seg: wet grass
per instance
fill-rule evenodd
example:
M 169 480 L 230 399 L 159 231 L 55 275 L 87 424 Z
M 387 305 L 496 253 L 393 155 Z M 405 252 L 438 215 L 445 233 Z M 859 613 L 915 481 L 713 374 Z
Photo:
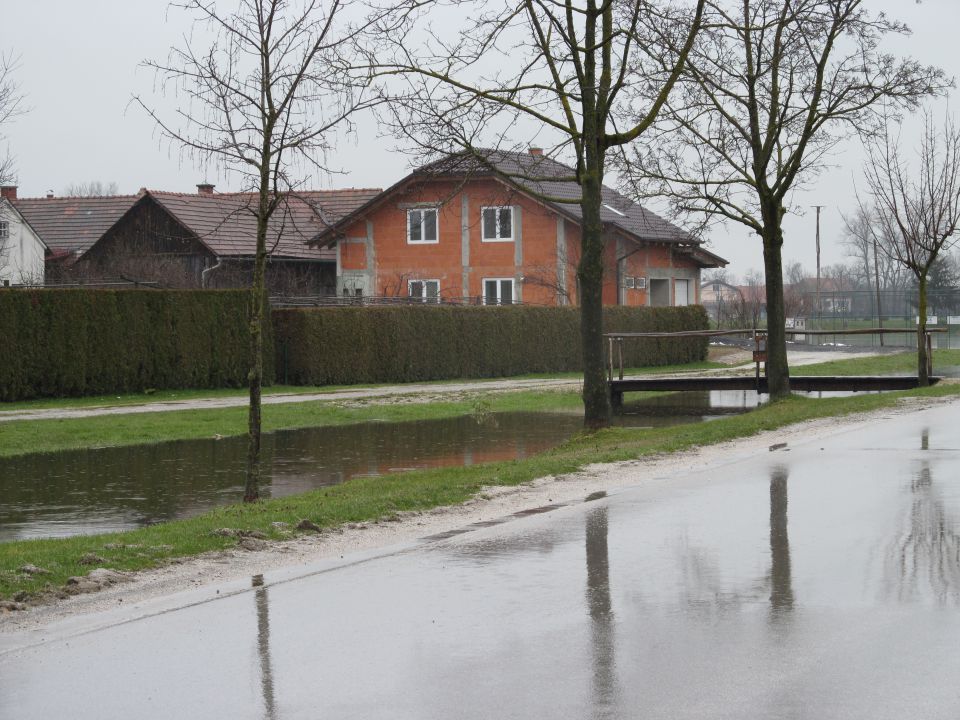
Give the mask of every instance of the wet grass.
M 845 359 L 791 368 L 791 375 L 803 376 L 820 375 L 917 375 L 917 359 L 916 352 L 907 350 L 901 353 Z M 935 376 L 939 367 L 960 365 L 960 350 L 944 350 L 934 350 L 933 366 Z
M 96 565 L 122 570 L 140 570 L 203 552 L 235 547 L 238 538 L 218 535 L 213 532 L 221 527 L 259 533 L 268 539 L 288 538 L 297 522 L 305 518 L 325 529 L 352 522 L 387 522 L 404 512 L 460 503 L 478 494 L 484 486 L 514 486 L 540 477 L 570 473 L 592 463 L 633 459 L 657 453 L 673 452 L 743 437 L 807 420 L 874 410 L 894 405 L 903 397 L 960 396 L 959 385 L 947 385 L 922 390 L 815 400 L 797 397 L 767 405 L 749 413 L 700 424 L 648 429 L 613 428 L 576 437 L 554 449 L 527 459 L 463 467 L 445 468 L 355 479 L 346 483 L 293 496 L 247 505 L 226 506 L 193 518 L 157 525 L 128 532 L 67 538 L 9 542 L 0 545 L 0 597 L 26 600 L 47 593 L 57 593 L 70 576 L 83 575 Z M 28 562 L 49 572 L 44 575 L 29 575 L 18 570 Z M 92 566 L 82 560 L 88 553 L 103 559 Z M 281 530 L 273 523 L 287 523 Z
M 87 418 L 16 421 L 0 423 L 0 458 L 84 448 L 114 447 L 156 443 L 174 440 L 228 437 L 246 435 L 247 407 L 96 416 Z M 575 410 L 582 406 L 577 392 L 546 391 L 540 392 L 520 391 L 489 393 L 466 393 L 450 401 L 406 402 L 401 398 L 392 398 L 388 403 L 317 401 L 263 406 L 263 431 L 268 431 L 369 422 L 395 422 L 446 418 L 485 412 Z

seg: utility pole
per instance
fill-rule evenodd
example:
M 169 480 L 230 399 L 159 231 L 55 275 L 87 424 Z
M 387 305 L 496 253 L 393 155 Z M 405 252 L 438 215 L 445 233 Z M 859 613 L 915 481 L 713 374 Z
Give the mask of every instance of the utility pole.
M 821 284 L 820 239 L 820 221 L 821 211 L 824 206 L 820 205 L 814 205 L 816 212 L 816 298 L 818 322 L 818 330 L 822 330 Z
M 877 317 L 879 329 L 883 329 L 882 317 L 880 283 L 878 257 L 878 244 L 875 232 L 873 237 L 874 253 L 874 268 L 875 276 L 876 298 Z M 879 337 L 881 348 L 884 344 L 884 340 L 882 332 Z

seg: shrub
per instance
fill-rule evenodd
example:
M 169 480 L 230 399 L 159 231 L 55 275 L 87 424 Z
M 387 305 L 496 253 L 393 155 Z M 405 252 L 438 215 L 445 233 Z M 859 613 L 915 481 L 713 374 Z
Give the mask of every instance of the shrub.
M 0 400 L 7 401 L 47 396 L 75 396 L 141 391 L 148 388 L 200 388 L 233 387 L 245 385 L 248 371 L 247 352 L 247 293 L 243 291 L 194 291 L 47 289 L 39 290 L 5 290 L 0 293 L 0 332 L 5 350 L 0 369 Z M 265 382 L 272 382 L 274 353 L 269 323 L 265 335 Z
M 406 306 L 398 307 L 299 308 L 274 310 L 273 319 L 277 351 L 277 379 L 289 384 L 312 385 L 423 381 L 440 379 L 496 377 L 531 373 L 581 370 L 578 309 L 570 307 L 450 307 Z M 674 308 L 606 308 L 604 318 L 605 331 L 629 332 L 697 330 L 707 329 L 707 315 L 701 306 Z M 706 359 L 707 338 L 627 340 L 623 346 L 626 366 L 652 366 L 699 361 Z

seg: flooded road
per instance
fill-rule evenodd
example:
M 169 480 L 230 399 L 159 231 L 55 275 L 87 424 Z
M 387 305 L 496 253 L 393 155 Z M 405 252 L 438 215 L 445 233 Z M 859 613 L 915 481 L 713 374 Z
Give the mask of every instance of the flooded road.
M 107 626 L 88 633 L 76 622 L 32 636 L 0 636 L 0 717 L 278 718 L 666 718 L 956 719 L 960 714 L 960 439 L 960 403 L 890 419 L 869 427 L 660 480 L 554 511 L 298 571 L 281 571 L 224 589 L 220 599 L 197 602 L 196 595 L 162 603 L 149 617 L 103 616 Z

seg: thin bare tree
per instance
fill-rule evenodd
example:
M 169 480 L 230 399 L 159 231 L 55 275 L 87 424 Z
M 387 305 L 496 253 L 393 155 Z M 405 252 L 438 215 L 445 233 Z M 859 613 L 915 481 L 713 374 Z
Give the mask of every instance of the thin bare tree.
M 172 49 L 166 61 L 147 60 L 144 65 L 156 71 L 162 89 L 175 95 L 180 103 L 176 114 L 169 117 L 139 97 L 133 99 L 155 120 L 163 137 L 177 145 L 205 171 L 213 167 L 236 176 L 252 197 L 246 210 L 256 218 L 256 252 L 249 299 L 249 445 L 244 502 L 259 499 L 260 475 L 261 397 L 263 377 L 263 334 L 268 227 L 272 237 L 279 237 L 284 228 L 278 226 L 293 214 L 285 212 L 286 202 L 312 171 L 325 172 L 324 157 L 331 144 L 333 131 L 349 127 L 352 114 L 369 104 L 365 95 L 345 70 L 345 52 L 358 30 L 347 21 L 351 0 L 241 0 L 228 11 L 212 0 L 189 0 L 172 4 L 191 14 L 199 32 L 185 39 L 182 46 Z M 203 48 L 193 37 L 212 38 Z
M 71 183 L 63 190 L 63 195 L 67 197 L 98 197 L 119 195 L 119 188 L 117 182 L 105 182 L 98 180 L 93 180 L 88 182 Z
M 825 159 L 842 139 L 859 132 L 869 135 L 877 131 L 879 113 L 874 109 L 881 100 L 895 108 L 912 108 L 922 99 L 950 85 L 942 70 L 888 54 L 884 44 L 890 36 L 908 34 L 907 26 L 866 8 L 863 0 L 709 0 L 703 25 L 683 74 L 660 115 L 652 141 L 624 158 L 628 184 L 637 196 L 654 195 L 668 199 L 674 212 L 704 227 L 714 222 L 732 221 L 750 227 L 762 241 L 769 334 L 767 368 L 771 398 L 782 398 L 790 393 L 784 326 L 785 317 L 782 267 L 783 217 L 789 210 L 793 191 L 814 179 L 825 166 Z
M 511 177 L 543 200 L 580 206 L 581 246 L 578 269 L 585 424 L 590 428 L 608 424 L 611 410 L 604 374 L 602 312 L 604 224 L 601 219 L 602 191 L 609 149 L 634 142 L 651 126 L 679 75 L 698 29 L 706 0 L 683 3 L 637 0 L 616 3 L 597 0 L 512 0 L 496 5 L 478 0 L 461 0 L 451 4 L 435 0 L 408 0 L 399 7 L 400 23 L 389 32 L 380 26 L 367 50 L 369 64 L 361 70 L 374 72 L 383 82 L 383 96 L 389 98 L 394 129 L 411 140 L 422 156 L 445 157 L 463 156 Z M 567 161 L 573 169 L 563 173 L 551 162 L 521 164 L 514 173 L 490 162 L 490 149 L 524 150 L 532 142 L 543 147 L 545 156 Z M 649 103 L 629 122 L 623 122 L 630 88 L 639 81 L 651 90 Z M 543 183 L 575 185 L 577 193 L 551 193 Z M 631 71 L 639 64 L 650 70 L 642 79 Z M 451 32 L 448 23 L 462 22 L 461 32 Z
M 895 135 L 888 124 L 882 136 L 867 143 L 867 160 L 864 169 L 868 195 L 873 205 L 877 222 L 872 224 L 880 250 L 909 270 L 916 280 L 918 289 L 917 359 L 920 385 L 928 385 L 929 365 L 926 343 L 927 302 L 928 277 L 941 252 L 946 251 L 960 239 L 957 229 L 960 218 L 960 128 L 949 115 L 940 129 L 936 127 L 931 114 L 927 111 L 920 144 L 916 151 L 916 162 L 912 168 L 905 157 L 899 134 Z
M 8 124 L 26 111 L 23 95 L 15 78 L 18 63 L 17 58 L 10 54 L 0 54 L 0 143 L 6 144 L 7 138 L 4 130 Z M 0 272 L 8 267 L 14 234 L 10 229 L 14 214 L 9 208 L 6 201 L 0 201 Z M 0 185 L 8 185 L 16 182 L 16 174 L 14 158 L 8 146 L 0 149 Z

